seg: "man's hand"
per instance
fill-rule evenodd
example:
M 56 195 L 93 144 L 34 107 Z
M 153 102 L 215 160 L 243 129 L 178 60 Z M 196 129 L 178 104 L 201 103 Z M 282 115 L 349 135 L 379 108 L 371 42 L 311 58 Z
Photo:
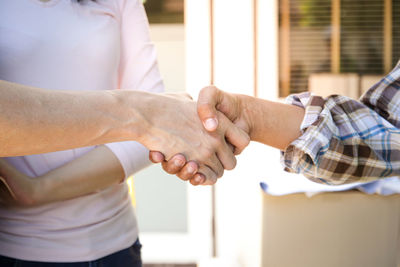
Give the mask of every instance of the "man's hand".
M 238 140 L 240 144 L 248 144 L 249 138 L 245 132 L 237 127 L 227 118 L 221 113 L 216 114 L 220 126 L 217 130 L 210 133 L 205 130 L 197 115 L 196 108 L 196 102 L 179 97 L 167 95 L 160 95 L 151 102 L 157 109 L 149 109 L 150 114 L 144 114 L 148 121 L 150 133 L 142 143 L 153 151 L 159 151 L 163 154 L 157 153 L 158 160 L 152 161 L 157 162 L 164 161 L 163 155 L 165 155 L 165 160 L 169 161 L 174 155 L 182 154 L 168 164 L 164 164 L 164 168 L 170 173 L 174 173 L 185 180 L 189 179 L 193 184 L 197 181 L 203 184 L 214 184 L 217 178 L 222 176 L 224 169 L 230 170 L 234 168 L 236 164 L 236 160 L 232 151 L 232 147 L 225 141 L 232 139 Z M 197 174 L 196 178 L 190 176 L 196 168 L 194 162 L 198 164 Z M 190 161 L 188 165 L 185 165 L 186 159 Z M 152 114 L 156 112 L 161 114 Z
M 217 114 L 221 112 L 238 127 L 248 134 L 250 137 L 251 129 L 251 122 L 246 113 L 248 108 L 243 103 L 241 95 L 231 94 L 220 90 L 214 86 L 209 86 L 202 89 L 199 94 L 197 105 L 197 109 L 198 115 L 203 124 L 205 129 L 210 132 L 217 131 L 220 126 Z M 241 153 L 245 147 L 249 144 L 250 139 L 245 142 L 235 136 L 227 136 L 227 141 L 235 147 L 235 154 L 237 155 Z
M 201 90 L 198 100 L 198 114 L 205 128 L 211 132 L 218 130 L 220 126 L 218 119 L 217 112 L 221 112 L 226 116 L 238 127 L 245 131 L 249 136 L 251 141 L 255 141 L 283 150 L 292 142 L 302 134 L 300 127 L 302 121 L 304 117 L 304 109 L 300 107 L 248 96 L 247 95 L 231 94 L 220 90 L 213 86 L 209 86 Z M 229 143 L 236 147 L 235 154 L 240 153 L 244 147 L 239 139 L 235 138 L 228 138 Z

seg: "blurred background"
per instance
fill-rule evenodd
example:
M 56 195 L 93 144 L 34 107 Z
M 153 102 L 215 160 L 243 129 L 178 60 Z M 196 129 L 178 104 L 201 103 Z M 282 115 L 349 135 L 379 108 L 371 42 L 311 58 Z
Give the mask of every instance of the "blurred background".
M 261 190 L 260 181 L 282 181 L 281 186 L 291 186 L 290 181 L 304 179 L 300 176 L 286 174 L 280 168 L 279 151 L 253 143 L 239 158 L 237 168 L 226 173 L 214 187 L 193 187 L 163 172 L 160 166 L 152 166 L 134 177 L 134 191 L 145 267 L 179 266 L 184 267 L 202 267 L 317 266 L 398 266 L 400 231 L 400 201 L 397 195 L 388 197 L 364 194 L 357 191 L 323 193 L 310 197 L 303 193 L 272 197 Z M 211 83 L 227 91 L 280 101 L 289 94 L 310 91 L 320 95 L 341 94 L 357 98 L 392 69 L 400 58 L 400 0 L 145 0 L 145 6 L 150 23 L 152 39 L 157 48 L 160 69 L 168 92 L 189 92 L 195 99 L 201 88 Z

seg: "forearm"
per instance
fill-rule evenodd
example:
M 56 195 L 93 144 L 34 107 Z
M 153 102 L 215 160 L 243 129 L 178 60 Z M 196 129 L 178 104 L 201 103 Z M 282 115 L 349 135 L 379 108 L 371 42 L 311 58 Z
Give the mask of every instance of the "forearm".
M 143 135 L 145 125 L 141 116 L 143 106 L 140 101 L 141 92 L 117 90 L 109 91 L 66 91 L 46 90 L 0 81 L 0 157 L 42 153 L 72 148 L 99 144 L 116 141 L 135 140 L 139 141 Z
M 99 146 L 81 157 L 74 160 L 37 178 L 38 183 L 36 196 L 40 196 L 37 199 L 40 204 L 75 198 L 99 191 L 123 181 L 125 177 L 123 169 L 119 161 L 110 149 L 104 146 Z
M 304 116 L 304 109 L 296 106 L 270 101 L 243 95 L 240 95 L 240 102 L 242 106 L 244 115 L 249 125 L 249 132 L 251 140 L 255 141 L 283 150 L 293 141 L 301 135 L 300 126 Z
M 38 205 L 71 199 L 93 193 L 124 181 L 125 175 L 123 169 L 119 161 L 110 149 L 104 146 L 99 146 L 86 154 L 74 160 L 39 177 L 31 178 L 23 175 L 3 160 L 0 160 L 1 174 L 5 177 L 5 181 L 15 199 L 14 205 L 29 206 Z

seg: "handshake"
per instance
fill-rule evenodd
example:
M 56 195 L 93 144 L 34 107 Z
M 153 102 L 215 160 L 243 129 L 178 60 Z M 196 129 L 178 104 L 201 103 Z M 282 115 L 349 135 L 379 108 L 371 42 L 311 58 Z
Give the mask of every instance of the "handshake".
M 78 99 L 84 99 L 78 107 L 83 109 L 95 100 L 95 109 L 89 108 L 86 113 L 93 116 L 83 117 L 83 121 L 91 121 L 98 122 L 88 125 L 82 122 L 81 116 L 69 121 L 70 130 L 78 136 L 91 131 L 78 131 L 82 125 L 87 129 L 91 127 L 113 125 L 107 130 L 101 130 L 106 139 L 94 139 L 89 135 L 97 144 L 119 141 L 135 140 L 147 147 L 150 151 L 150 160 L 155 163 L 161 163 L 165 171 L 195 185 L 212 185 L 223 175 L 224 171 L 233 169 L 236 164 L 236 158 L 252 140 L 283 150 L 294 140 L 300 136 L 300 125 L 304 115 L 304 108 L 237 94 L 231 94 L 220 90 L 212 85 L 201 90 L 197 102 L 184 95 L 159 94 L 139 91 L 121 90 L 114 92 L 80 94 Z M 120 163 L 111 151 L 103 145 L 98 147 L 72 161 L 32 179 L 12 166 L 5 158 L 0 160 L 0 205 L 36 205 L 74 198 L 102 190 L 120 182 L 125 177 Z M 38 148 L 29 152 L 47 152 L 43 149 L 55 148 L 47 139 L 39 139 L 43 142 L 26 142 L 38 144 Z M 71 93 L 61 93 L 61 97 L 70 97 Z M 58 149 L 73 145 L 64 140 L 65 146 Z M 84 141 L 85 134 L 79 138 L 72 139 Z M 46 95 L 48 91 L 37 91 Z M 52 128 L 45 128 L 46 132 Z
M 222 91 L 212 85 L 201 90 L 197 103 L 187 98 L 183 99 L 165 99 L 161 104 L 163 113 L 151 124 L 156 133 L 148 135 L 152 140 L 143 142 L 150 150 L 150 160 L 154 163 L 162 163 L 163 169 L 170 174 L 175 174 L 183 180 L 187 180 L 194 185 L 211 185 L 216 183 L 217 179 L 223 175 L 224 169 L 229 170 L 233 169 L 236 164 L 235 156 L 240 154 L 250 141 L 257 141 L 283 150 L 300 135 L 300 124 L 304 115 L 304 110 L 298 107 L 260 99 L 244 95 L 232 94 Z
M 211 185 L 216 183 L 217 179 L 223 175 L 224 169 L 231 170 L 236 167 L 236 158 L 249 143 L 252 128 L 247 113 L 251 107 L 244 107 L 240 95 L 229 94 L 219 90 L 212 85 L 201 90 L 197 103 L 189 98 L 181 95 L 167 95 L 162 104 L 163 108 L 157 110 L 162 113 L 152 124 L 150 128 L 154 127 L 156 132 L 147 137 L 156 138 L 143 143 L 151 149 L 150 160 L 154 163 L 162 163 L 163 169 L 170 174 L 175 174 L 180 178 L 194 185 Z

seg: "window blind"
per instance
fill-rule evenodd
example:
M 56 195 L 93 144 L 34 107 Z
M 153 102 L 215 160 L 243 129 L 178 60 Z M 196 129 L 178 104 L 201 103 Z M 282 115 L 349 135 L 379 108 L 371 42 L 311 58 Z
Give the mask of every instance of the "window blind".
M 392 61 L 393 63 L 393 67 L 400 59 L 400 0 L 393 0 L 392 16 L 393 20 L 393 29 L 392 27 L 393 35 L 393 50 L 392 55 L 393 59 Z
M 290 23 L 287 29 L 281 29 L 289 32 L 289 51 L 281 51 L 281 53 L 288 53 L 290 60 L 290 91 L 294 93 L 308 90 L 308 77 L 310 73 L 321 72 L 328 72 L 330 69 L 330 34 L 331 12 L 331 0 L 287 0 L 289 4 L 289 14 Z M 281 4 L 281 15 L 285 12 L 284 8 Z M 281 26 L 286 27 L 281 24 Z
M 341 19 L 340 44 L 340 72 L 348 73 L 371 74 L 384 74 L 383 60 L 384 40 L 384 0 L 341 0 L 341 4 L 340 15 Z
M 383 75 L 385 71 L 384 60 L 385 42 L 384 38 L 385 30 L 385 0 L 279 0 L 280 52 L 280 77 L 281 95 L 285 96 L 289 93 L 296 93 L 308 90 L 308 76 L 313 73 L 326 73 L 333 72 L 333 66 L 338 62 L 337 72 L 348 73 Z M 392 0 L 391 8 L 392 12 L 392 55 L 393 66 L 400 58 L 400 0 Z M 331 52 L 334 42 L 338 42 L 338 53 Z M 339 5 L 336 11 L 333 7 L 333 1 Z M 337 25 L 339 29 L 336 39 L 334 34 Z

